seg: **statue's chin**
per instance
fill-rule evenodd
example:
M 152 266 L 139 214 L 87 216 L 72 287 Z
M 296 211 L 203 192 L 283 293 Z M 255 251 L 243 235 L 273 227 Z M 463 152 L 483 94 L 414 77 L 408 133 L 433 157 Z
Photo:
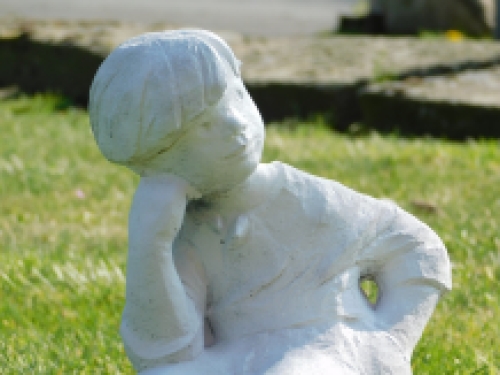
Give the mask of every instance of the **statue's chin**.
M 232 190 L 235 187 L 244 183 L 254 172 L 260 163 L 262 155 L 262 147 L 258 143 L 255 147 L 244 150 L 240 153 L 234 153 L 223 159 L 216 161 L 214 165 L 209 168 L 205 165 L 191 165 L 191 168 L 185 168 L 183 172 L 187 173 L 183 177 L 193 185 L 205 198 Z

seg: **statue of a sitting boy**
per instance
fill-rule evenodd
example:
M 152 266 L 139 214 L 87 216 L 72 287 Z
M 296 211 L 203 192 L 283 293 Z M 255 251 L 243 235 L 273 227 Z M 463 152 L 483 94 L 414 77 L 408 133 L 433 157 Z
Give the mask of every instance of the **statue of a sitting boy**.
M 111 53 L 97 72 L 90 93 L 90 114 L 93 133 L 102 152 L 110 161 L 127 166 L 142 177 L 130 209 L 126 300 L 121 327 L 125 349 L 135 368 L 143 375 L 290 375 L 411 374 L 410 356 L 442 292 L 451 287 L 450 264 L 442 242 L 431 229 L 392 203 L 365 196 L 335 182 L 310 175 L 279 162 L 260 164 L 265 130 L 261 116 L 241 81 L 239 62 L 225 42 L 210 32 L 197 29 L 143 34 L 124 43 Z M 360 289 L 361 278 L 374 277 L 380 290 L 378 301 L 371 305 Z

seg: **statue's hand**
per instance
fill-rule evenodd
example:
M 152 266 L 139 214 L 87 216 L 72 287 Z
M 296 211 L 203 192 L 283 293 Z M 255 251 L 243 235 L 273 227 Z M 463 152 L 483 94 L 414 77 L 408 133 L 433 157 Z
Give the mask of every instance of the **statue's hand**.
M 129 223 L 129 231 L 131 238 L 143 242 L 145 247 L 156 247 L 159 241 L 169 244 L 174 240 L 182 225 L 188 200 L 192 199 L 196 199 L 201 196 L 190 184 L 180 177 L 170 174 L 157 175 L 142 177 L 135 194 L 130 212 Z

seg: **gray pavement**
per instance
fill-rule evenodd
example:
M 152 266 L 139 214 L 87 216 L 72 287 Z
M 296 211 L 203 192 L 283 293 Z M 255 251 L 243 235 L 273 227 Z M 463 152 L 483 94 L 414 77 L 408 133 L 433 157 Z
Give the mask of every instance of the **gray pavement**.
M 352 13 L 353 9 L 363 0 L 139 0 L 0 0 L 0 18 L 30 18 L 48 20 L 62 19 L 67 20 L 105 20 L 151 22 L 159 22 L 182 26 L 206 28 L 216 30 L 230 30 L 249 35 L 275 36 L 288 35 L 306 35 L 331 30 L 337 26 L 339 15 Z

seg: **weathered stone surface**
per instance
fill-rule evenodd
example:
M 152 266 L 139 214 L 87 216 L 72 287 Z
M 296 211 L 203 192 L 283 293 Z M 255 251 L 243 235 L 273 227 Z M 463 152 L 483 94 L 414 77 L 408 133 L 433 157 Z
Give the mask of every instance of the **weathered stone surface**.
M 391 202 L 367 197 L 332 181 L 312 176 L 279 162 L 261 163 L 265 135 L 263 119 L 243 84 L 238 60 L 224 41 L 206 30 L 180 30 L 136 36 L 113 51 L 100 67 L 91 85 L 89 111 L 91 127 L 99 149 L 108 160 L 128 167 L 141 178 L 130 209 L 126 295 L 120 330 L 126 353 L 140 375 L 232 375 L 365 374 L 412 375 L 410 357 L 441 295 L 451 288 L 451 266 L 444 244 L 430 228 Z M 371 303 L 359 286 L 366 279 L 372 279 L 379 289 L 378 298 Z
M 390 33 L 416 33 L 423 30 L 443 31 L 453 29 L 459 30 L 472 35 L 486 35 L 491 34 L 494 23 L 495 0 L 385 0 L 370 0 L 370 6 L 372 12 L 384 15 L 386 31 Z
M 459 74 L 436 77 L 420 78 L 415 77 L 397 82 L 389 82 L 370 85 L 360 96 L 363 117 L 363 121 L 366 125 L 379 129 L 392 130 L 397 129 L 414 134 L 428 134 L 443 135 L 454 138 L 464 138 L 474 136 L 500 137 L 500 66 L 488 69 L 467 71 Z

